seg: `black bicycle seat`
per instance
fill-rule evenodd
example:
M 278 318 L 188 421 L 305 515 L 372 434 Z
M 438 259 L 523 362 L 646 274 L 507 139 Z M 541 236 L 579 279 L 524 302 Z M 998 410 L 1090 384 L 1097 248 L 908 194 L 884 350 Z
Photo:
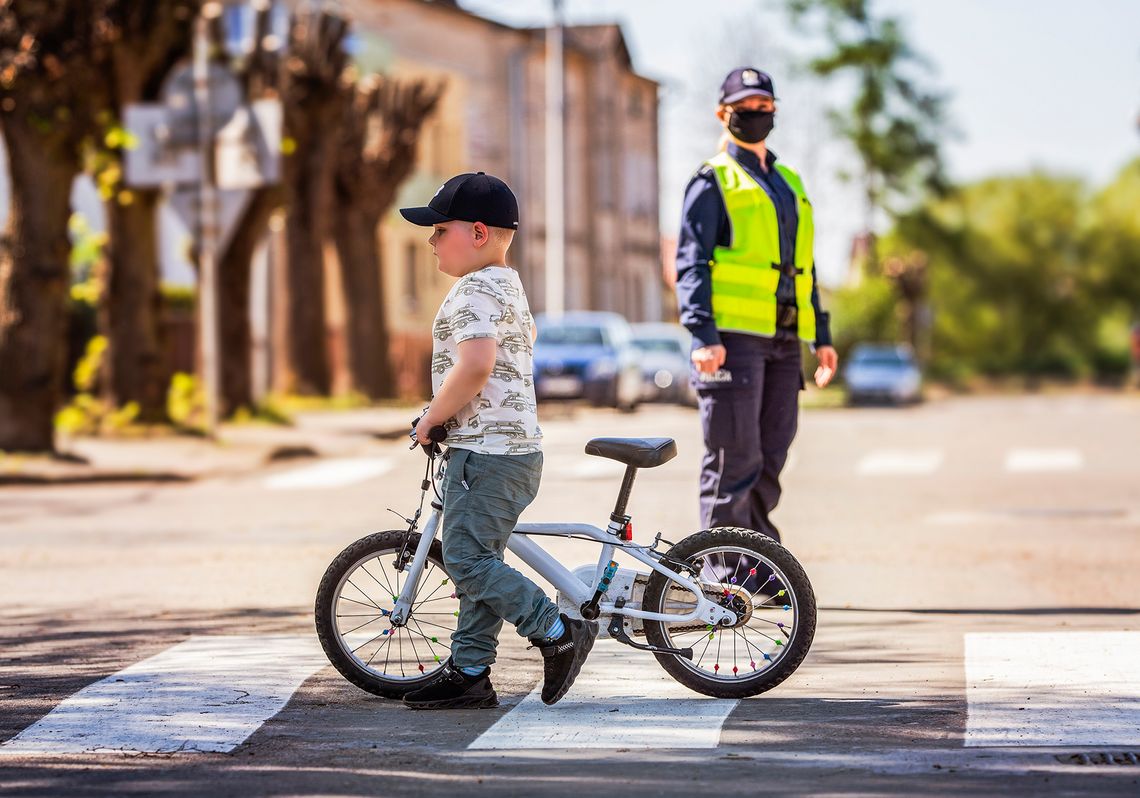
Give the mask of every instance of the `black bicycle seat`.
M 585 453 L 610 459 L 638 468 L 652 468 L 663 464 L 674 458 L 677 453 L 675 441 L 670 438 L 596 438 L 589 441 L 585 448 Z

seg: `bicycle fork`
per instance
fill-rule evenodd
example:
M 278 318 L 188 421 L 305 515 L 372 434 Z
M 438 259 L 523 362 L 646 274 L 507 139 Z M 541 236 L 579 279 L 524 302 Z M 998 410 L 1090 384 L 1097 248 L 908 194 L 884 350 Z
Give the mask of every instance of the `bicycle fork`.
M 430 549 L 438 530 L 442 512 L 433 501 L 433 510 L 425 525 L 411 562 L 405 570 L 406 577 L 390 617 L 390 621 L 393 626 L 403 626 L 411 613 L 412 604 Z

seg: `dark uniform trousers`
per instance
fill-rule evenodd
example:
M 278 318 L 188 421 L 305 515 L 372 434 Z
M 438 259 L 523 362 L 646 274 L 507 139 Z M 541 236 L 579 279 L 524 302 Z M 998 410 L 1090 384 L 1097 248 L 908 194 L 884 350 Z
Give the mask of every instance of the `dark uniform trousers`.
M 780 534 L 768 517 L 779 501 L 781 490 L 779 478 L 798 425 L 798 392 L 804 387 L 800 341 L 788 335 L 771 338 L 726 332 L 721 334 L 727 357 L 722 369 L 712 376 L 693 371 L 706 447 L 700 481 L 700 506 L 704 527 L 735 526 L 756 530 L 780 541 Z

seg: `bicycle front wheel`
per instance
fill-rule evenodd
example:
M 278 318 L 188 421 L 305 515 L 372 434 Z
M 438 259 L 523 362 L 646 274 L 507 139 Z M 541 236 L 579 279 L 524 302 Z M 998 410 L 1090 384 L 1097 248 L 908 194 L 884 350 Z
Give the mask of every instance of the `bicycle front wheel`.
M 350 682 L 373 694 L 396 699 L 430 682 L 450 656 L 451 638 L 458 624 L 459 603 L 444 566 L 440 541 L 433 541 L 405 625 L 393 626 L 389 618 L 408 574 L 395 568 L 406 532 L 400 529 L 373 533 L 352 543 L 332 561 L 321 580 L 315 603 L 315 619 L 318 638 L 331 664 Z M 409 561 L 421 538 L 418 533 L 410 535 L 407 549 Z
M 810 647 L 816 627 L 816 600 L 806 573 L 794 556 L 777 542 L 757 532 L 740 528 L 714 528 L 689 536 L 671 548 L 667 554 L 672 559 L 688 563 L 698 574 L 705 597 L 736 612 L 738 620 L 734 625 L 714 627 L 699 621 L 678 623 L 645 621 L 646 641 L 657 646 L 693 649 L 693 660 L 676 655 L 660 653 L 654 655 L 669 674 L 692 690 L 715 697 L 742 698 L 758 695 L 780 684 L 800 666 Z M 697 598 L 690 590 L 654 571 L 647 581 L 642 608 L 652 612 L 682 615 L 695 609 Z

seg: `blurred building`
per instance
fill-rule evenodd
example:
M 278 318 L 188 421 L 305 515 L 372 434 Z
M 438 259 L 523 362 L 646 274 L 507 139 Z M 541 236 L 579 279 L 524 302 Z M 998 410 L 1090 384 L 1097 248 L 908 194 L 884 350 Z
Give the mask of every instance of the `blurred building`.
M 463 171 L 485 171 L 504 178 L 519 196 L 521 225 L 509 258 L 522 277 L 533 311 L 544 310 L 545 281 L 544 136 L 545 30 L 512 28 L 461 10 L 455 2 L 415 0 L 344 0 L 340 6 L 356 21 L 355 55 L 362 68 L 398 77 L 445 80 L 447 88 L 439 108 L 422 132 L 416 173 L 402 187 L 398 205 L 425 204 L 446 178 Z M 633 321 L 660 321 L 665 305 L 661 275 L 658 199 L 658 83 L 636 73 L 618 25 L 566 27 L 565 53 L 566 309 L 615 310 Z M 436 271 L 426 240 L 430 231 L 407 224 L 394 209 L 381 226 L 386 300 L 393 351 L 404 394 L 426 385 L 431 322 L 451 280 Z M 335 329 L 344 314 L 334 306 L 328 316 Z M 340 335 L 333 329 L 334 351 Z M 328 292 L 334 304 L 339 291 Z

